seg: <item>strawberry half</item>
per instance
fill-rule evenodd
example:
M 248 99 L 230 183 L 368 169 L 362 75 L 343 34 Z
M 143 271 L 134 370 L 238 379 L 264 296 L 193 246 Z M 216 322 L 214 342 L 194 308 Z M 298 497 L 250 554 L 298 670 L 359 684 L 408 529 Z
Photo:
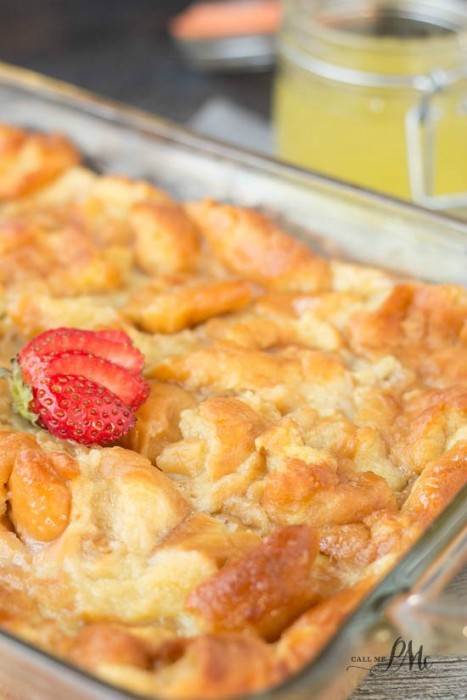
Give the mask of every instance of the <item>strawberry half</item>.
M 23 417 L 48 429 L 53 435 L 88 445 L 95 443 L 107 445 L 121 437 L 136 424 L 135 411 L 149 396 L 149 387 L 141 375 L 144 362 L 144 357 L 126 334 L 119 330 L 99 331 L 83 331 L 78 329 L 58 328 L 42 333 L 24 347 L 13 362 L 13 368 L 8 377 L 15 408 Z
M 127 370 L 105 359 L 77 351 L 79 352 L 67 352 L 50 359 L 44 371 L 46 375 L 50 377 L 57 374 L 64 375 L 79 375 L 105 387 L 117 396 L 124 402 L 136 409 L 148 398 L 149 388 L 147 383 Z
M 41 425 L 60 438 L 73 440 L 79 443 L 89 445 L 95 443 L 105 445 L 115 441 L 127 433 L 134 425 L 136 420 L 133 409 L 102 385 L 79 376 L 58 374 L 41 381 L 31 389 L 33 397 L 30 408 L 37 416 Z
M 131 340 L 126 334 L 120 331 L 89 331 L 71 328 L 57 328 L 45 332 L 36 337 L 21 350 L 18 360 L 26 380 L 35 374 L 45 363 L 50 358 L 72 351 L 79 351 L 105 359 L 128 370 L 134 374 L 139 374 L 144 366 L 144 357 L 140 351 L 132 345 Z

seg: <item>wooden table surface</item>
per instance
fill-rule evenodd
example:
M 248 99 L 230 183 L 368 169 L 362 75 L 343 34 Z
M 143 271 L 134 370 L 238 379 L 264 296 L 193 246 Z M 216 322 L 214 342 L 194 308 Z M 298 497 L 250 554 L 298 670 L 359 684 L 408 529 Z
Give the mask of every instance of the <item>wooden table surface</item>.
M 409 664 L 405 664 L 392 675 L 378 676 L 368 676 L 352 695 L 349 700 L 467 700 L 467 638 L 464 644 L 465 655 L 452 655 L 447 656 L 431 655 L 429 661 L 431 667 L 427 670 L 418 670 L 417 666 L 410 668 Z M 462 632 L 461 626 L 465 625 L 467 614 L 466 600 L 467 596 L 467 568 L 459 573 L 449 585 L 449 601 L 465 605 L 463 619 L 459 619 L 459 633 Z M 464 626 L 464 635 L 467 629 Z
M 249 107 L 266 117 L 269 113 L 270 93 L 272 73 L 220 75 L 203 73 L 191 69 L 181 60 L 166 31 L 168 19 L 189 4 L 189 0 L 17 0 L 0 0 L 0 60 L 31 68 L 48 75 L 65 80 L 107 96 L 150 110 L 184 123 L 212 96 L 227 96 Z
M 248 107 L 264 117 L 269 117 L 272 73 L 226 75 L 201 73 L 187 67 L 177 54 L 166 31 L 168 18 L 189 4 L 189 0 L 24 0 L 16 2 L 0 0 L 0 60 L 23 66 L 71 82 L 106 96 L 126 102 L 184 123 L 211 97 L 226 97 Z M 391 679 L 368 678 L 352 696 L 352 700 L 461 700 L 467 697 L 467 673 L 466 658 L 453 657 L 436 661 L 429 673 L 415 676 L 413 671 L 401 671 Z M 467 576 L 461 586 L 467 586 Z

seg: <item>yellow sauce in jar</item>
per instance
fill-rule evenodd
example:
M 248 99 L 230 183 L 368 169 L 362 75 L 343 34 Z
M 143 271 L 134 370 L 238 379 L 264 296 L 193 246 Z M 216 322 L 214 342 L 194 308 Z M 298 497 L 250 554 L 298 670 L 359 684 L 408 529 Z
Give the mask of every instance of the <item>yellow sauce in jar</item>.
M 456 14 L 456 24 L 449 24 L 449 15 L 441 15 L 446 24 L 436 24 L 423 20 L 420 12 L 415 19 L 387 13 L 392 3 L 385 2 L 383 11 L 375 1 L 368 13 L 369 2 L 364 4 L 364 15 L 354 11 L 359 2 L 336 2 L 337 12 L 332 14 L 333 0 L 327 0 L 327 9 L 317 21 L 314 13 L 319 2 L 289 2 L 281 43 L 281 53 L 275 91 L 275 124 L 278 155 L 294 163 L 343 180 L 407 199 L 414 198 L 413 179 L 421 168 L 420 180 L 431 195 L 467 192 L 467 150 L 466 81 L 462 74 L 466 64 L 465 36 L 458 30 L 462 17 Z M 429 122 L 423 122 L 408 135 L 407 116 L 417 108 L 425 118 L 427 111 L 421 108 L 421 99 L 431 90 L 428 105 Z M 415 142 L 421 143 L 423 163 L 418 164 Z M 467 28 L 467 3 L 458 11 L 464 14 Z M 305 5 L 311 5 L 308 13 L 302 12 Z M 440 81 L 433 89 L 432 80 Z M 294 16 L 298 5 L 302 11 Z M 419 11 L 423 3 L 415 3 Z

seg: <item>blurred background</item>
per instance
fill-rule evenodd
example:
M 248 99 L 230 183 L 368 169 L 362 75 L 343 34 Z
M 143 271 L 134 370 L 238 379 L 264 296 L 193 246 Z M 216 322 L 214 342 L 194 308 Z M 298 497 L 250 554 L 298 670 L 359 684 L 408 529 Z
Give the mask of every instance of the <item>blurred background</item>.
M 0 60 L 23 66 L 182 123 L 206 134 L 266 153 L 273 153 L 299 165 L 432 208 L 467 213 L 467 2 L 463 0 L 348 0 L 342 3 L 327 0 L 201 0 L 0 0 Z M 281 7 L 289 7 L 278 44 L 276 39 Z M 279 68 L 274 78 L 274 49 L 280 47 Z M 369 74 L 374 85 L 367 85 Z
M 62 79 L 104 95 L 157 113 L 186 124 L 212 99 L 227 98 L 240 106 L 244 106 L 264 120 L 269 119 L 272 71 L 225 73 L 206 72 L 190 68 L 180 55 L 168 33 L 168 22 L 191 3 L 186 0 L 0 0 L 0 59 Z

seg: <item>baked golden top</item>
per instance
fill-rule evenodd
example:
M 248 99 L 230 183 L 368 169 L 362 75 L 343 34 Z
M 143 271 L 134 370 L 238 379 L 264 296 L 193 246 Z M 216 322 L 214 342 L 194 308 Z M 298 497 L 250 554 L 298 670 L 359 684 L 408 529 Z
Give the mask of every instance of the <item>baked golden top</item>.
M 112 176 L 99 176 L 80 166 L 74 148 L 61 137 L 30 134 L 5 126 L 0 129 L 0 234 L 1 362 L 5 367 L 24 342 L 50 327 L 122 328 L 145 354 L 151 396 L 139 411 L 139 422 L 118 447 L 84 448 L 27 425 L 12 413 L 6 382 L 0 380 L 0 626 L 71 660 L 115 684 L 152 696 L 216 698 L 256 690 L 282 681 L 313 656 L 363 596 L 417 538 L 467 479 L 467 292 L 461 287 L 398 280 L 382 271 L 319 257 L 258 212 L 212 201 L 181 204 L 148 183 Z

